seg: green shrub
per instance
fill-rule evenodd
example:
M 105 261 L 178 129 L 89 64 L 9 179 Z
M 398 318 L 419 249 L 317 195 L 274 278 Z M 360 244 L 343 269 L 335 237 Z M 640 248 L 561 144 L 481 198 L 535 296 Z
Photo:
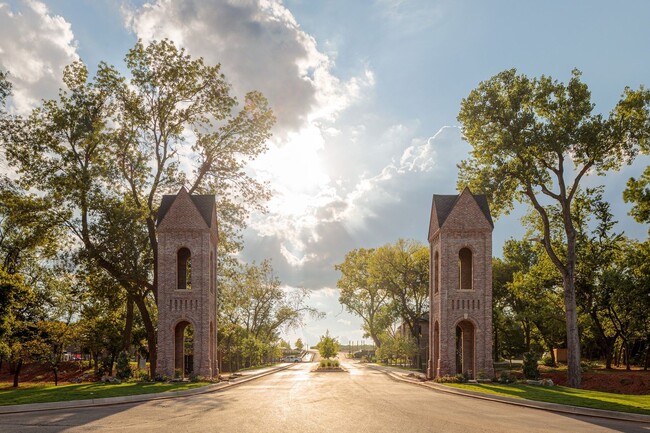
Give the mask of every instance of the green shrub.
M 321 359 L 320 362 L 320 368 L 337 368 L 341 365 L 340 364 L 338 360 L 325 359 Z
M 513 375 L 507 370 L 502 370 L 500 373 L 499 377 L 498 382 L 503 384 L 514 383 L 515 379 Z
M 125 380 L 129 379 L 133 376 L 133 372 L 130 364 L 129 357 L 126 351 L 123 351 L 118 354 L 116 365 L 116 377 L 121 380 Z
M 454 376 L 450 376 L 446 375 L 444 376 L 438 376 L 434 378 L 434 382 L 439 383 L 461 383 L 463 382 L 459 382 L 458 375 Z
M 549 355 L 542 357 L 542 364 L 548 367 L 556 367 L 557 365 L 553 360 L 553 358 Z
M 537 354 L 531 352 L 527 352 L 523 354 L 523 374 L 526 379 L 535 380 L 539 379 L 538 358 Z
M 598 362 L 595 361 L 583 360 L 581 362 L 581 371 L 584 372 L 598 368 Z

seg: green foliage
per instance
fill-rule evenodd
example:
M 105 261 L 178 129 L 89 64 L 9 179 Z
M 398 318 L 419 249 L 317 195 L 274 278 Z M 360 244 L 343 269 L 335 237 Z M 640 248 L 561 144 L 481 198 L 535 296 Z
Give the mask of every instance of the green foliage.
M 390 304 L 391 299 L 388 291 L 381 285 L 375 282 L 378 278 L 372 276 L 370 264 L 377 250 L 360 248 L 347 253 L 342 263 L 335 266 L 336 270 L 341 272 L 341 276 L 336 285 L 340 290 L 339 301 L 349 313 L 359 316 L 363 322 L 363 329 L 373 340 L 376 346 L 381 346 L 380 334 L 388 328 L 395 317 L 395 313 Z
M 0 71 L 0 105 L 4 106 L 6 97 L 10 96 L 11 90 L 11 84 L 7 79 L 8 73 L 6 72 Z
M 642 223 L 650 224 L 650 167 L 646 167 L 646 168 L 639 179 L 630 178 L 627 183 L 627 187 L 622 194 L 625 202 L 634 204 L 630 212 L 630 214 L 637 222 Z
M 536 380 L 539 378 L 538 359 L 539 359 L 537 354 L 532 352 L 526 352 L 523 356 L 523 373 L 525 378 L 528 379 Z
M 300 351 L 302 351 L 304 347 L 304 345 L 301 338 L 296 339 L 295 348 Z
M 133 371 L 130 364 L 130 360 L 127 351 L 121 351 L 117 357 L 116 370 L 116 377 L 121 380 L 127 380 L 133 377 Z
M 235 371 L 244 366 L 258 365 L 278 357 L 280 347 L 288 348 L 291 344 L 279 340 L 278 335 L 282 329 L 291 329 L 302 325 L 305 316 L 321 317 L 321 313 L 306 304 L 308 294 L 307 290 L 298 289 L 286 292 L 274 272 L 270 261 L 266 260 L 259 264 L 243 265 L 229 269 L 227 277 L 223 279 L 219 293 L 220 305 L 219 349 L 224 353 L 224 366 L 230 371 Z M 246 365 L 241 365 L 242 357 Z
M 542 358 L 541 360 L 543 364 L 544 365 L 548 367 L 556 367 L 557 365 L 556 363 L 550 355 L 548 355 L 543 357 Z
M 512 383 L 516 382 L 516 378 L 507 370 L 502 370 L 499 375 L 498 382 L 504 384 Z
M 329 335 L 329 331 L 327 331 L 325 335 L 321 337 L 317 347 L 319 351 L 321 357 L 328 359 L 332 357 L 336 356 L 339 350 L 339 344 L 337 340 Z
M 376 356 L 380 359 L 394 363 L 404 363 L 412 365 L 412 360 L 418 351 L 418 347 L 412 336 L 408 335 L 403 335 L 399 333 L 395 334 L 384 333 L 381 337 L 382 345 L 377 350 Z

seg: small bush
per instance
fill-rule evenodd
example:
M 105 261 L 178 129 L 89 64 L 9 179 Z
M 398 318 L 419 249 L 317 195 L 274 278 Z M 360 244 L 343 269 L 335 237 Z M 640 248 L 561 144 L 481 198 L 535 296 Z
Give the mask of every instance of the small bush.
M 557 367 L 557 365 L 553 360 L 553 358 L 549 355 L 542 357 L 542 364 L 548 367 Z
M 170 378 L 168 376 L 160 374 L 157 374 L 154 379 L 154 381 L 159 382 L 169 382 L 170 380 Z
M 468 382 L 469 378 L 469 377 L 468 373 L 465 373 L 461 374 L 456 374 L 455 378 L 457 379 L 457 383 L 464 383 Z
M 463 383 L 458 381 L 458 375 L 454 376 L 450 376 L 447 375 L 443 376 L 438 376 L 434 378 L 434 382 L 439 383 Z
M 515 379 L 508 370 L 502 370 L 500 373 L 499 377 L 498 382 L 503 384 L 514 383 Z
M 598 368 L 598 362 L 595 361 L 583 360 L 581 362 L 581 371 L 584 372 Z
M 133 372 L 130 364 L 129 357 L 126 351 L 123 351 L 118 354 L 116 365 L 116 377 L 121 380 L 125 380 L 129 379 L 133 376 Z
M 527 352 L 523 354 L 523 373 L 525 378 L 531 380 L 535 380 L 539 379 L 538 358 L 537 354 L 531 352 Z
M 341 365 L 340 364 L 338 360 L 325 359 L 321 359 L 320 364 L 320 368 L 337 368 Z

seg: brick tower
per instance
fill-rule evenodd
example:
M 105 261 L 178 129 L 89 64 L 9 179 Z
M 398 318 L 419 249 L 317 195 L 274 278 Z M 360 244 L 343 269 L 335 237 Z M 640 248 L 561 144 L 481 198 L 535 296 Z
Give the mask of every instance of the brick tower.
M 474 195 L 466 188 L 460 195 L 433 195 L 428 237 L 430 248 L 430 344 L 427 374 L 429 378 L 461 373 L 475 379 L 482 371 L 491 378 L 493 374 L 492 351 L 492 237 L 493 225 L 486 197 L 482 195 Z
M 218 376 L 217 362 L 216 281 L 216 261 L 218 236 L 215 197 L 211 195 L 190 195 L 184 187 L 177 194 L 163 196 L 157 219 L 158 247 L 157 267 L 158 285 L 158 371 L 162 374 L 171 377 L 180 375 L 185 376 L 191 373 L 206 377 Z

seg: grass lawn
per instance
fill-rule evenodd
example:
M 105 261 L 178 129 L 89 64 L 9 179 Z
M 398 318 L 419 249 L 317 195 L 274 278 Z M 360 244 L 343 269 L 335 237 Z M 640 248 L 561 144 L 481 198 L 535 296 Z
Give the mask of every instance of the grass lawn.
M 577 389 L 559 386 L 548 387 L 520 384 L 463 384 L 447 383 L 443 385 L 462 389 L 530 400 L 555 403 L 567 405 L 650 415 L 650 395 L 629 395 Z
M 182 383 L 135 383 L 107 384 L 99 382 L 94 383 L 66 384 L 55 386 L 51 384 L 46 385 L 31 383 L 22 384 L 16 389 L 12 387 L 10 383 L 0 383 L 0 405 L 7 405 L 77 400 L 145 394 L 184 390 L 208 385 L 208 382 Z

